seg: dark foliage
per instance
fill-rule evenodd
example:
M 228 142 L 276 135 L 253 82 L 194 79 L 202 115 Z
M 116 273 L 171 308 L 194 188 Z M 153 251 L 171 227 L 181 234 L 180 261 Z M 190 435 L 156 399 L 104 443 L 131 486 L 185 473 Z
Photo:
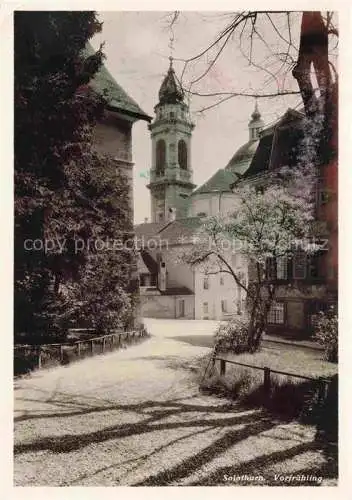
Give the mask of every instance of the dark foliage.
M 30 336 L 42 337 L 45 342 L 52 336 L 64 338 L 69 327 L 84 316 L 88 323 L 93 315 L 101 329 L 116 323 L 116 316 L 126 315 L 130 301 L 128 297 L 131 273 L 130 264 L 133 259 L 131 255 L 99 255 L 86 246 L 83 250 L 77 251 L 76 240 L 113 237 L 119 232 L 124 235 L 131 230 L 127 186 L 122 174 L 117 172 L 112 160 L 98 156 L 91 148 L 93 127 L 104 111 L 104 100 L 91 91 L 87 85 L 102 63 L 103 55 L 101 50 L 88 57 L 83 57 L 82 52 L 89 39 L 102 28 L 94 12 L 20 12 L 15 13 L 15 215 L 15 288 L 14 292 L 15 312 L 15 336 L 23 332 Z M 105 308 L 103 304 L 107 276 L 111 277 L 110 292 L 117 291 L 115 300 L 110 295 Z M 32 245 L 36 239 L 37 250 L 24 248 Z M 102 318 L 104 314 L 111 319 L 105 322 Z M 88 287 L 90 294 L 84 294 Z

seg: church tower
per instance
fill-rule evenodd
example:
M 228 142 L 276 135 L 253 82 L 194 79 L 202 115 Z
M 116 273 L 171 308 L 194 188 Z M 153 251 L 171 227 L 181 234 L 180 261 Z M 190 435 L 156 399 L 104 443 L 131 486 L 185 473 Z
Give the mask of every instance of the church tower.
M 172 60 L 170 56 L 170 65 L 159 91 L 159 102 L 154 108 L 155 118 L 149 126 L 151 132 L 152 148 L 152 164 L 150 174 L 150 182 L 148 186 L 151 194 L 151 216 L 152 222 L 158 222 L 167 221 L 187 216 L 188 198 L 195 186 L 192 181 L 193 177 L 191 166 L 191 138 L 194 125 L 190 119 L 188 106 L 184 101 L 184 95 L 173 68 Z
M 248 125 L 249 131 L 249 139 L 250 141 L 259 139 L 259 135 L 264 126 L 264 123 L 262 119 L 261 120 L 261 115 L 258 109 L 258 105 L 256 100 L 255 107 L 255 108 L 251 116 L 251 119 Z

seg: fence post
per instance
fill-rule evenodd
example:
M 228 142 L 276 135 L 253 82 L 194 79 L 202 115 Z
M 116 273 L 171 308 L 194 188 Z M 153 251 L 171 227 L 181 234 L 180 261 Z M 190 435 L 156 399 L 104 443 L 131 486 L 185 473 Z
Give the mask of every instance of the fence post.
M 77 342 L 77 356 L 80 357 L 80 342 Z
M 268 393 L 270 392 L 271 384 L 270 372 L 270 368 L 266 367 L 264 367 L 264 389 L 266 393 Z
M 225 376 L 226 368 L 226 361 L 222 359 L 220 361 L 220 376 Z
M 92 339 L 91 341 L 91 353 L 93 356 L 93 345 L 94 341 Z
M 104 354 L 105 348 L 105 337 L 103 337 L 102 346 L 102 351 Z
M 41 349 L 39 346 L 38 355 L 38 369 L 41 369 L 42 364 L 41 361 Z
M 121 334 L 119 334 L 118 337 L 118 343 L 120 347 L 121 344 Z

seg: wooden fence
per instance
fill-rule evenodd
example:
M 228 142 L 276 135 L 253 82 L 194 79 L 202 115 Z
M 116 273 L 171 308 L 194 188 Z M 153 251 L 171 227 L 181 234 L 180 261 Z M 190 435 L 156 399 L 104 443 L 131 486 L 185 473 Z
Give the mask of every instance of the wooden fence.
M 146 335 L 145 330 L 135 331 L 117 332 L 87 339 L 74 341 L 70 343 L 57 344 L 46 344 L 37 346 L 31 345 L 14 345 L 15 374 L 24 373 L 35 369 L 39 369 L 61 364 L 67 364 L 77 359 L 100 354 L 120 348 L 126 345 L 141 341 Z
M 263 385 L 266 392 L 270 393 L 272 382 L 271 374 L 276 374 L 283 375 L 289 377 L 299 378 L 305 380 L 311 381 L 320 385 L 320 395 L 325 398 L 328 388 L 329 384 L 331 383 L 331 379 L 319 378 L 314 378 L 301 375 L 293 373 L 276 370 L 272 369 L 268 367 L 262 367 L 243 363 L 230 360 L 226 358 L 219 357 L 215 357 L 212 359 L 214 367 L 216 361 L 220 361 L 220 375 L 225 377 L 226 371 L 226 363 L 237 365 L 252 369 L 263 370 Z

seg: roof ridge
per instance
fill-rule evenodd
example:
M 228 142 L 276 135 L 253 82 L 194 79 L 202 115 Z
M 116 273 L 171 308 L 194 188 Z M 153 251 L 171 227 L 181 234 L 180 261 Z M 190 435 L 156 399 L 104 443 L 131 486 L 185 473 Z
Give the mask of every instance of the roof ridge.
M 176 221 L 174 220 L 170 220 L 172 221 L 169 221 L 157 231 L 157 234 L 159 234 L 168 227 L 174 222 Z
M 116 80 L 107 67 L 104 61 L 98 70 L 88 83 L 92 88 L 106 100 L 107 105 L 135 116 L 147 121 L 151 121 L 151 117 L 141 108 L 134 98 L 132 98 L 120 84 Z M 95 54 L 96 52 L 92 45 L 88 42 L 82 51 L 82 55 L 85 57 L 89 57 Z M 106 55 L 104 60 L 107 60 Z

